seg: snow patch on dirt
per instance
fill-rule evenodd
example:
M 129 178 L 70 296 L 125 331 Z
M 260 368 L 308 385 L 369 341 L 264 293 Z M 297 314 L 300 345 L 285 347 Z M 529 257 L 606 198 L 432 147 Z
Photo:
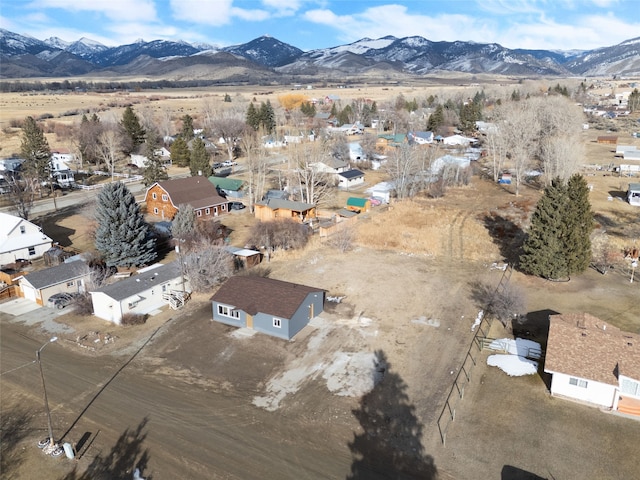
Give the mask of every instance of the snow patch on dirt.
M 322 378 L 327 381 L 327 388 L 336 395 L 341 396 L 359 397 L 371 391 L 374 387 L 383 377 L 385 368 L 377 365 L 375 354 L 367 352 L 335 352 L 332 361 L 324 371 Z

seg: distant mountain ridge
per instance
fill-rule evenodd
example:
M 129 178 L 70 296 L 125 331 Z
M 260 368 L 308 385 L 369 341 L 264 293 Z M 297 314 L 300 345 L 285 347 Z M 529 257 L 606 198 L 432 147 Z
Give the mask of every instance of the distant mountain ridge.
M 625 41 L 617 45 L 586 51 L 572 51 L 509 49 L 495 43 L 455 42 L 434 42 L 418 36 L 399 38 L 388 36 L 377 39 L 364 38 L 350 44 L 304 52 L 300 49 L 265 35 L 244 44 L 220 48 L 205 44 L 191 44 L 181 41 L 154 40 L 149 42 L 140 40 L 132 44 L 108 47 L 90 39 L 82 38 L 74 42 L 67 42 L 55 37 L 41 40 L 0 29 L 0 79 L 27 78 L 95 74 L 142 75 L 165 78 L 184 78 L 187 65 L 196 76 L 205 77 L 211 69 L 224 67 L 233 69 L 231 76 L 249 81 L 254 72 L 261 81 L 271 79 L 275 81 L 282 76 L 290 77 L 326 74 L 358 76 L 374 72 L 390 72 L 409 75 L 421 75 L 442 71 L 464 72 L 473 74 L 488 73 L 519 76 L 583 76 L 640 75 L 640 37 Z

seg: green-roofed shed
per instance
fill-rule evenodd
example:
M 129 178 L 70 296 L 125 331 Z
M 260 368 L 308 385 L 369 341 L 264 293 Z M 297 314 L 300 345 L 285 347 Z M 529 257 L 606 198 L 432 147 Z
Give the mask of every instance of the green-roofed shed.
M 371 206 L 370 200 L 366 198 L 354 197 L 349 197 L 346 205 L 346 209 L 357 212 L 369 211 Z

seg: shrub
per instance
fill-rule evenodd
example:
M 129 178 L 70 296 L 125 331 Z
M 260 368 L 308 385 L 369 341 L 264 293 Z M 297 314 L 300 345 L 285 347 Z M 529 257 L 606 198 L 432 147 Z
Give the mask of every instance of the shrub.
M 146 315 L 140 314 L 128 313 L 122 316 L 121 323 L 124 326 L 143 325 L 146 321 Z

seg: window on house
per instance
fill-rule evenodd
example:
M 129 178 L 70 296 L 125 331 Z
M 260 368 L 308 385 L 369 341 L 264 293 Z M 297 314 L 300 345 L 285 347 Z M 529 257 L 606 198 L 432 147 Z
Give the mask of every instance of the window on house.
M 139 303 L 140 300 L 138 299 L 131 301 L 128 304 L 128 308 L 131 309 L 135 308 Z
M 152 193 L 152 199 L 155 199 L 153 200 L 157 199 L 157 195 L 154 191 L 154 193 Z
M 70 281 L 66 283 L 67 287 L 73 287 L 75 283 L 74 281 Z
M 232 318 L 239 318 L 240 315 L 238 310 L 235 310 L 231 307 L 224 305 L 218 304 L 218 313 L 223 316 L 231 317 Z
M 162 195 L 162 200 L 164 201 L 168 201 L 168 196 L 165 194 Z
M 571 377 L 569 381 L 570 385 L 579 386 L 577 387 L 583 388 L 587 388 L 588 382 L 585 380 Z
M 206 208 L 205 210 L 205 214 L 208 215 L 210 215 L 210 208 Z
M 21 234 L 25 234 L 26 232 L 26 227 L 21 225 L 20 228 L 20 232 Z
M 202 216 L 202 212 L 201 210 L 197 210 L 197 216 L 200 217 Z
M 281 319 L 277 318 L 273 318 L 273 326 L 277 328 L 281 328 Z
M 227 206 L 226 204 L 222 204 L 221 206 L 221 210 L 224 211 L 225 211 Z
M 36 254 L 35 247 L 34 248 L 33 246 L 28 248 L 28 254 L 32 256 Z
M 154 214 L 156 214 L 156 216 L 159 212 L 158 208 L 154 208 Z

